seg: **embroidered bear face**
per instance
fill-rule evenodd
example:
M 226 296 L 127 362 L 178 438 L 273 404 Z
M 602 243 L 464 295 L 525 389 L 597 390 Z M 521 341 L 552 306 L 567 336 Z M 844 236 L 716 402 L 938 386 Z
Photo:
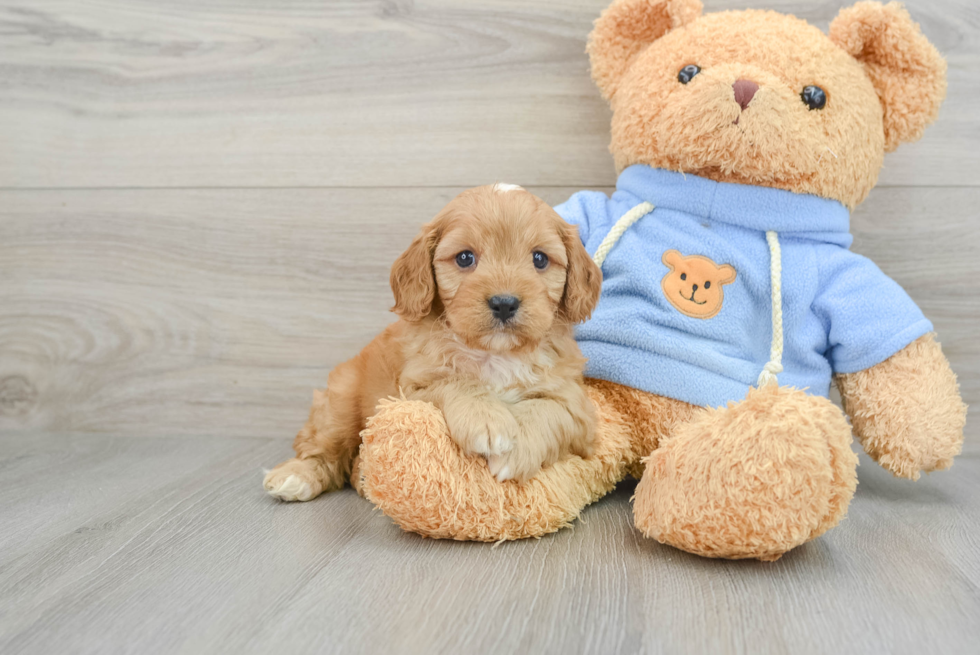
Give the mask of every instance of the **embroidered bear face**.
M 731 265 L 727 264 L 718 265 L 709 258 L 699 255 L 684 256 L 676 250 L 669 250 L 662 255 L 662 262 L 671 269 L 662 280 L 661 286 L 666 298 L 681 313 L 693 318 L 704 319 L 712 318 L 721 310 L 724 298 L 723 286 L 732 283 L 736 278 L 737 273 Z

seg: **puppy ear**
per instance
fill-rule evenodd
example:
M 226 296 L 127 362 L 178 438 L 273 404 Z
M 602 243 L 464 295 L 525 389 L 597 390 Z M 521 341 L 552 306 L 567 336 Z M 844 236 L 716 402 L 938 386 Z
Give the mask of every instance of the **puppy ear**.
M 648 45 L 668 32 L 694 21 L 701 15 L 702 7 L 700 0 L 616 0 L 600 15 L 590 36 L 587 50 L 590 57 L 593 79 L 607 100 L 613 97 L 621 80 L 636 57 Z
M 935 120 L 946 92 L 946 62 L 935 48 L 921 33 L 918 26 L 903 7 L 895 1 L 883 6 L 880 2 L 863 1 L 842 10 L 831 24 L 829 36 L 836 44 L 854 57 L 862 64 L 876 91 L 882 105 L 886 151 L 893 151 L 900 143 L 918 140 L 927 126 Z
M 409 247 L 396 260 L 391 268 L 390 283 L 396 303 L 391 310 L 405 320 L 412 322 L 420 320 L 430 313 L 436 289 L 432 258 L 439 237 L 437 224 L 438 218 L 423 226 L 421 231 L 413 240 Z
M 662 256 L 662 263 L 667 266 L 673 271 L 682 260 L 683 258 L 679 251 L 671 249 L 672 250 L 665 251 Z
M 556 214 L 556 218 L 560 223 L 560 230 L 566 251 L 567 263 L 565 288 L 560 307 L 567 321 L 574 324 L 583 322 L 590 317 L 599 299 L 601 292 L 602 274 L 600 269 L 588 254 L 578 235 L 577 227 L 568 224 Z

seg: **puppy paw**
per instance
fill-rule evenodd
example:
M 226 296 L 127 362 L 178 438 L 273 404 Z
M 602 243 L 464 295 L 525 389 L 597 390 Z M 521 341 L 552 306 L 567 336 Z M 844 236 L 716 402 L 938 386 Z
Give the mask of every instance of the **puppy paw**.
M 540 459 L 518 449 L 514 449 L 509 452 L 499 455 L 492 455 L 487 458 L 488 467 L 492 475 L 500 482 L 515 479 L 520 482 L 524 482 L 536 475 L 542 467 L 543 463 Z
M 266 476 L 263 482 L 264 489 L 272 496 L 282 501 L 306 501 L 314 498 L 311 484 L 305 481 L 301 477 L 291 474 L 284 475 L 278 474 L 274 471 L 270 471 Z
M 502 405 L 484 403 L 469 406 L 469 411 L 446 411 L 446 420 L 451 436 L 462 449 L 469 454 L 478 454 L 486 457 L 503 455 L 514 448 L 514 438 L 518 430 L 518 425 L 512 414 Z
M 263 481 L 263 487 L 272 496 L 283 501 L 309 501 L 324 492 L 324 486 L 320 472 L 317 468 L 316 462 L 309 460 L 292 459 L 282 463 L 272 470 L 267 472 Z

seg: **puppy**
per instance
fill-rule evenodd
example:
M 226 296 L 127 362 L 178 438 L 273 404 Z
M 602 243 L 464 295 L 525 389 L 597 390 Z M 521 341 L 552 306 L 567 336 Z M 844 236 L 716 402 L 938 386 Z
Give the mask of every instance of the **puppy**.
M 282 463 L 266 475 L 263 486 L 271 495 L 284 500 L 309 500 L 324 492 L 341 488 L 348 479 L 360 444 L 360 433 L 381 398 L 400 395 L 431 402 L 443 411 L 451 436 L 465 453 L 483 455 L 497 480 L 527 479 L 568 452 L 590 456 L 594 433 L 594 412 L 583 386 L 584 359 L 573 338 L 572 325 L 588 319 L 599 298 L 602 275 L 581 244 L 576 228 L 563 221 L 548 205 L 522 188 L 500 184 L 463 191 L 426 225 L 392 267 L 391 282 L 398 319 L 358 354 L 329 373 L 326 392 L 315 392 L 309 420 L 294 441 L 295 458 Z

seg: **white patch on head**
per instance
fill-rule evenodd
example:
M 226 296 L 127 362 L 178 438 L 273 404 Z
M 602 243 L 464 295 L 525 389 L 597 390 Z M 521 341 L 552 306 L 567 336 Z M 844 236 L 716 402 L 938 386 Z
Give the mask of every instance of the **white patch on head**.
M 501 183 L 497 183 L 493 185 L 493 190 L 497 192 L 504 193 L 511 191 L 520 190 L 524 190 L 522 186 L 511 184 Z

